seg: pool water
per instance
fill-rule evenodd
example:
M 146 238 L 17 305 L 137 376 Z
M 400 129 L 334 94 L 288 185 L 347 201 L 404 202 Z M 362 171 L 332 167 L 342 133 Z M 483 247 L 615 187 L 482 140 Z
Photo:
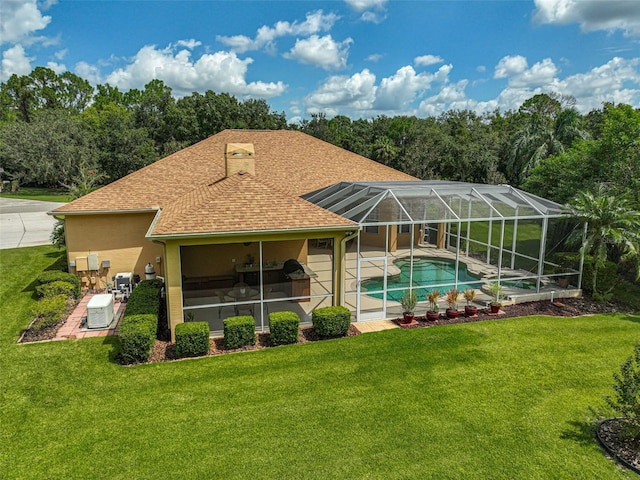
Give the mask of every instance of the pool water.
M 427 292 L 433 289 L 424 285 L 447 285 L 442 287 L 437 287 L 443 295 L 447 289 L 452 288 L 455 282 L 455 261 L 428 257 L 414 257 L 413 268 L 413 286 L 422 285 L 417 290 L 418 301 L 425 301 Z M 411 263 L 409 258 L 403 258 L 393 261 L 394 265 L 400 269 L 401 273 L 387 278 L 387 289 L 401 288 L 403 290 L 387 291 L 387 300 L 393 300 L 399 302 L 409 285 Z M 460 262 L 458 266 L 458 283 L 473 282 L 460 286 L 461 289 L 481 287 L 480 277 L 468 273 L 465 263 Z M 363 290 L 374 292 L 382 290 L 384 285 L 384 278 L 376 277 L 362 282 Z M 367 294 L 372 297 L 382 299 L 384 294 L 380 292 Z

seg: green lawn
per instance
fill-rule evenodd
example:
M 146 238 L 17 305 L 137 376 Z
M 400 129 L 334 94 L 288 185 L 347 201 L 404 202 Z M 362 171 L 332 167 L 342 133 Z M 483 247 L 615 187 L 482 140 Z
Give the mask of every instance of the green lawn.
M 67 202 L 71 201 L 71 196 L 63 189 L 52 189 L 38 188 L 22 187 L 18 192 L 14 193 L 6 192 L 0 193 L 0 197 L 5 198 L 10 198 L 34 200 L 56 202 Z
M 29 322 L 28 308 L 33 302 L 33 280 L 38 272 L 55 262 L 61 253 L 49 246 L 0 251 L 0 372 L 0 469 L 3 478 L 209 479 L 285 478 L 454 479 L 609 479 L 636 478 L 608 461 L 591 438 L 592 407 L 608 414 L 602 396 L 611 393 L 612 376 L 640 338 L 640 316 L 602 315 L 579 318 L 531 317 L 425 329 L 383 331 L 350 338 L 200 359 L 122 368 L 112 361 L 118 349 L 117 339 L 90 339 L 16 346 L 17 333 Z

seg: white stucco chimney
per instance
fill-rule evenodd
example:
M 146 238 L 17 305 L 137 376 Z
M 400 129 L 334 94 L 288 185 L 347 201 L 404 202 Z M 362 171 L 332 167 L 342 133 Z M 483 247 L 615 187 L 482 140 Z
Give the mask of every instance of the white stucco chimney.
M 253 144 L 249 143 L 230 143 L 226 145 L 225 155 L 226 177 L 229 177 L 240 172 L 246 172 L 252 175 L 255 175 L 255 153 Z

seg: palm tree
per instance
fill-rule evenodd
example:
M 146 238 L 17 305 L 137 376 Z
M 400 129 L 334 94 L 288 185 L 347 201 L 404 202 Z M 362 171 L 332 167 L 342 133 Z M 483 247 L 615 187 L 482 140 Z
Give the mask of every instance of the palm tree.
M 382 136 L 376 140 L 373 146 L 373 158 L 377 161 L 386 165 L 391 165 L 398 155 L 399 151 L 399 148 L 395 146 L 393 140 L 386 136 Z
M 545 109 L 537 108 L 524 109 L 529 117 L 524 127 L 515 133 L 508 166 L 512 180 L 518 184 L 525 180 L 532 168 L 545 158 L 563 153 L 576 139 L 584 139 L 589 138 L 588 132 L 580 128 L 581 117 L 574 108 L 563 108 L 559 101 L 550 98 L 546 101 L 552 106 Z
M 579 192 L 569 204 L 568 211 L 571 215 L 580 220 L 587 223 L 586 234 L 581 250 L 583 255 L 590 255 L 593 269 L 592 288 L 593 294 L 597 294 L 597 279 L 598 269 L 604 265 L 612 250 L 617 248 L 622 257 L 633 258 L 637 261 L 637 272 L 640 279 L 640 212 L 634 209 L 632 205 L 626 198 L 610 195 L 601 184 L 595 193 L 583 191 Z M 582 232 L 575 231 L 573 237 L 580 236 Z

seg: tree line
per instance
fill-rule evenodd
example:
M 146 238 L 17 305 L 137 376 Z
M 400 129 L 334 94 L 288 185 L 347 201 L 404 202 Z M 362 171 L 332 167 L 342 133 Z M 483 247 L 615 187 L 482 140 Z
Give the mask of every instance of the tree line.
M 284 113 L 273 112 L 265 100 L 249 99 L 241 101 L 226 93 L 197 93 L 177 99 L 173 97 L 171 88 L 158 79 L 150 82 L 141 90 L 122 91 L 106 83 L 94 87 L 86 80 L 70 72 L 59 74 L 48 68 L 38 66 L 28 75 L 14 75 L 0 85 L 0 177 L 15 188 L 21 185 L 67 188 L 75 198 L 225 129 L 296 129 L 422 179 L 437 179 L 489 184 L 506 183 L 563 204 L 571 203 L 575 215 L 603 228 L 595 230 L 594 258 L 621 258 L 624 252 L 640 257 L 640 111 L 627 104 L 606 103 L 586 114 L 579 114 L 572 96 L 553 94 L 537 94 L 525 101 L 519 109 L 479 114 L 469 110 L 449 110 L 436 117 L 396 116 L 354 120 L 341 115 L 330 118 L 318 113 L 296 124 L 289 124 Z

